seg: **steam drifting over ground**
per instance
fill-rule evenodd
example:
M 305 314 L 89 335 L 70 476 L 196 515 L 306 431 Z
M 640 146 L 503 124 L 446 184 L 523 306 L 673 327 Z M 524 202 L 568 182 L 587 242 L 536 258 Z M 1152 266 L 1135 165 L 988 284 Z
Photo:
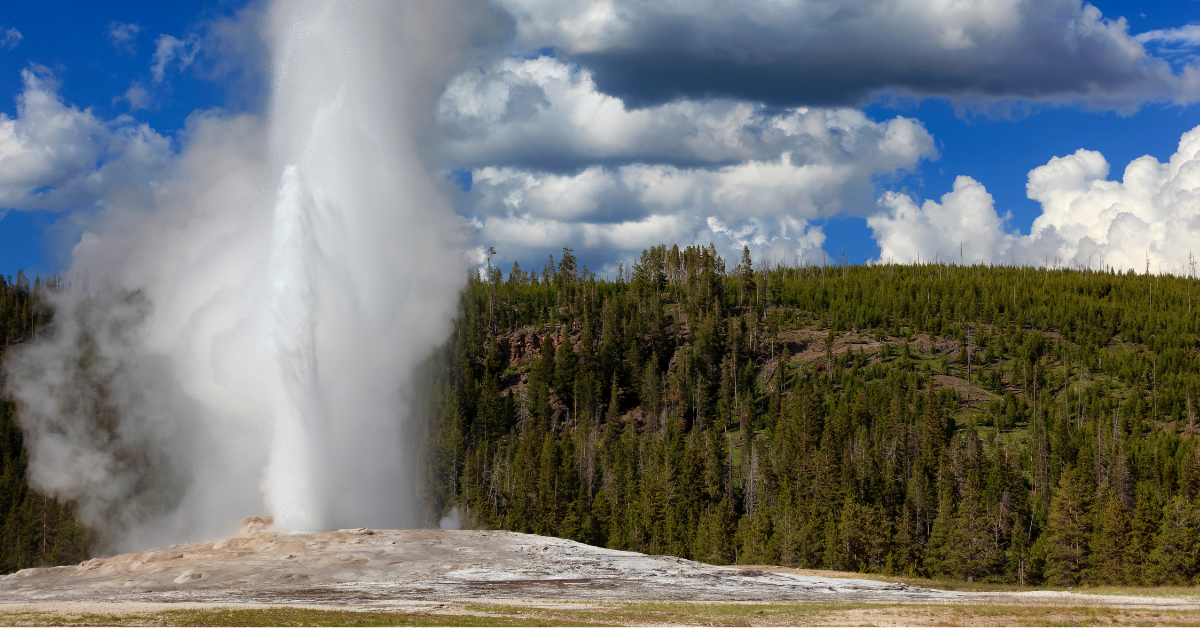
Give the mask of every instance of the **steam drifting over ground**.
M 184 150 L 165 167 L 168 173 L 143 195 L 115 195 L 93 220 L 73 254 L 67 277 L 88 278 L 56 299 L 56 323 L 46 336 L 13 352 L 6 362 L 7 387 L 20 403 L 19 420 L 27 435 L 32 483 L 53 495 L 79 501 L 85 522 L 99 529 L 113 548 L 229 534 L 247 514 L 273 513 L 282 529 L 415 525 L 404 430 L 413 392 L 404 386 L 416 365 L 447 335 L 465 264 L 456 220 L 423 165 L 420 133 L 447 78 L 459 69 L 475 5 L 465 2 L 413 3 L 279 0 L 268 7 L 263 35 L 271 52 L 272 100 L 268 117 L 195 114 L 185 132 Z

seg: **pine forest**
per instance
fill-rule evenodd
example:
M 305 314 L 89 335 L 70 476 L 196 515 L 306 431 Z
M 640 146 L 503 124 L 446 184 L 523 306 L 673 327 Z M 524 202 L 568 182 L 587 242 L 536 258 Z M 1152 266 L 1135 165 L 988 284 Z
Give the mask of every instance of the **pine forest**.
M 949 264 L 788 266 L 752 260 L 748 250 L 732 269 L 711 247 L 658 247 L 643 252 L 638 262 L 606 279 L 579 267 L 570 249 L 531 273 L 514 264 L 507 276 L 495 267 L 470 278 L 451 340 L 424 366 L 420 388 L 429 391 L 424 487 L 430 521 L 457 507 L 467 527 L 503 529 L 563 537 L 610 548 L 671 555 L 716 564 L 763 564 L 1034 585 L 1189 584 L 1200 580 L 1200 450 L 1196 446 L 1200 351 L 1193 278 L 1126 271 Z

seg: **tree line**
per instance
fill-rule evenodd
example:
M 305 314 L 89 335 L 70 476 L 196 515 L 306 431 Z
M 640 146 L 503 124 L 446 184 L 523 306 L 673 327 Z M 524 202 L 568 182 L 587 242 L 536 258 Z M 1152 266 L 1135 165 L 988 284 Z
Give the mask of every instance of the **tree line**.
M 9 573 L 25 568 L 76 563 L 89 557 L 94 536 L 79 522 L 74 505 L 50 498 L 31 489 L 26 476 L 27 460 L 22 433 L 15 419 L 16 404 L 9 398 L 0 398 L 0 573 Z M 8 347 L 31 339 L 36 331 L 51 320 L 53 312 L 45 299 L 47 292 L 63 290 L 61 279 L 56 276 L 45 279 L 35 276 L 32 285 L 22 269 L 16 276 L 0 277 L 0 358 Z M 0 371 L 0 389 L 3 389 L 3 375 Z
M 1188 584 L 1200 577 L 1200 451 L 1196 449 L 1199 329 L 1191 295 L 1194 278 L 1080 269 L 948 264 L 793 266 L 754 262 L 747 249 L 732 267 L 710 246 L 648 248 L 637 262 L 606 279 L 578 265 L 570 249 L 531 273 L 514 264 L 507 276 L 495 267 L 469 277 L 452 338 L 422 369 L 428 423 L 423 485 L 430 521 L 457 507 L 468 525 L 559 536 L 610 548 L 672 555 L 718 564 L 765 564 L 1031 584 Z

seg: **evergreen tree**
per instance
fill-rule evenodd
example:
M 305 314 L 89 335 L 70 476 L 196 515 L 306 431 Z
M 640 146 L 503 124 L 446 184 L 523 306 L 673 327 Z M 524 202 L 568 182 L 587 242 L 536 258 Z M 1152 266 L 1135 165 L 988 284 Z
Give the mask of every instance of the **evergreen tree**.
M 1167 503 L 1163 509 L 1160 527 L 1154 548 L 1150 555 L 1146 579 L 1152 584 L 1186 586 L 1192 584 L 1196 574 L 1198 557 L 1197 553 L 1200 549 L 1200 524 L 1195 506 L 1182 495 L 1178 495 Z
M 1157 528 L 1161 515 L 1157 494 L 1149 484 L 1142 484 L 1138 489 L 1134 514 L 1131 524 L 1130 542 L 1125 554 L 1126 575 L 1124 580 L 1133 584 L 1146 584 L 1151 580 L 1146 572 L 1147 562 L 1156 543 Z
M 1001 554 L 996 544 L 992 525 L 983 503 L 979 487 L 972 481 L 968 481 L 958 506 L 958 511 L 948 543 L 948 553 L 954 574 L 957 578 L 973 580 L 982 578 L 995 572 L 1001 560 Z
M 576 380 L 576 357 L 570 337 L 564 331 L 564 337 L 558 348 L 554 362 L 555 366 L 554 387 L 556 392 L 566 409 L 574 413 L 575 407 L 574 385 Z
M 1079 472 L 1073 466 L 1063 470 L 1051 502 L 1047 532 L 1048 536 L 1046 574 L 1049 583 L 1058 586 L 1079 585 L 1084 578 L 1088 567 L 1089 539 L 1091 532 L 1091 504 L 1087 488 Z
M 1089 562 L 1094 570 L 1091 579 L 1094 583 L 1116 584 L 1123 583 L 1128 575 L 1127 553 L 1132 535 L 1129 514 L 1114 492 L 1110 491 L 1102 509 L 1097 509 L 1097 521 L 1094 527 L 1095 533 L 1091 542 L 1092 555 Z
M 952 562 L 952 543 L 951 538 L 957 518 L 957 500 L 943 464 L 943 480 L 939 483 L 943 486 L 939 493 L 937 514 L 932 524 L 932 530 L 929 536 L 928 551 L 925 557 L 924 566 L 926 573 L 933 576 L 952 575 L 956 569 Z

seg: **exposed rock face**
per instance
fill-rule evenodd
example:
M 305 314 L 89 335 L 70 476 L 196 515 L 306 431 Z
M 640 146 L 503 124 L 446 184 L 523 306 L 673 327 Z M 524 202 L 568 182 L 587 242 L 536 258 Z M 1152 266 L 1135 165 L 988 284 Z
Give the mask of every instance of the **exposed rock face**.
M 315 602 L 349 604 L 473 598 L 668 599 L 689 600 L 772 600 L 845 599 L 894 601 L 953 597 L 957 594 L 866 580 L 827 578 L 716 567 L 680 559 L 597 548 L 561 539 L 499 531 L 373 530 L 362 528 L 310 534 L 280 534 L 267 530 L 250 531 L 245 537 L 90 560 L 75 566 L 27 569 L 0 579 L 0 603 L 104 600 L 115 601 Z M 248 518 L 243 530 L 271 525 L 266 519 Z
M 543 337 L 538 335 L 536 327 L 526 326 L 498 338 L 497 343 L 502 355 L 510 366 L 518 366 L 524 363 L 532 362 L 539 354 Z

